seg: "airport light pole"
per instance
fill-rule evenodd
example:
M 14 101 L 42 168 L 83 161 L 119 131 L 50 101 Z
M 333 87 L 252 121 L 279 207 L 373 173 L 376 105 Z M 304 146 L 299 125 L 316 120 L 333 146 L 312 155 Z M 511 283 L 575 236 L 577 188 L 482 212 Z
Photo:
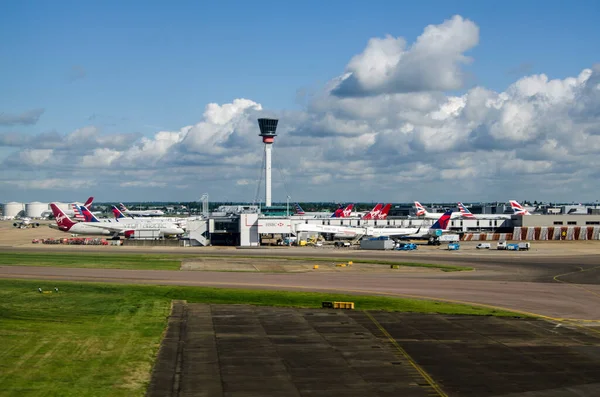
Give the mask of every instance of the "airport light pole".
M 286 211 L 286 216 L 289 217 L 289 203 L 290 197 L 288 194 L 287 198 Z

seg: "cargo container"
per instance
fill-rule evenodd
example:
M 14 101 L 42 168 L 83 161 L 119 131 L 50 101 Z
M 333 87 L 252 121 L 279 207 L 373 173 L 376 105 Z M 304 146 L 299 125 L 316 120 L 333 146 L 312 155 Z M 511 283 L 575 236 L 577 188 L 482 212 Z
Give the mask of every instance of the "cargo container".
M 369 239 L 367 240 L 361 240 L 360 245 L 360 249 L 371 250 L 391 250 L 395 248 L 395 242 L 390 239 Z

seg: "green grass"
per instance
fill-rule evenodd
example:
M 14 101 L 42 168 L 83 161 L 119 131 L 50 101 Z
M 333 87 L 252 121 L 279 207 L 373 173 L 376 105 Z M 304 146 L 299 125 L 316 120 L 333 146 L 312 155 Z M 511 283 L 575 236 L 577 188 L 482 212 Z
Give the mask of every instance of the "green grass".
M 72 252 L 64 253 L 58 253 L 4 252 L 0 254 L 0 265 L 48 266 L 53 267 L 92 268 L 134 269 L 173 270 L 177 270 L 180 268 L 181 260 L 167 255 L 123 254 L 101 254 L 93 252 L 85 253 Z
M 447 272 L 473 270 L 471 267 L 447 265 L 379 260 L 343 258 L 329 258 L 270 256 L 211 255 L 185 254 L 174 253 L 170 255 L 164 254 L 106 254 L 93 252 L 43 253 L 21 252 L 1 252 L 0 257 L 0 265 L 46 266 L 82 268 L 102 268 L 152 270 L 178 270 L 183 259 L 205 258 L 209 257 L 216 258 L 277 259 L 283 261 L 296 261 L 317 262 L 321 263 L 325 261 L 338 262 L 347 262 L 376 264 L 431 268 L 436 268 Z
M 379 310 L 409 312 L 523 317 L 518 314 L 481 307 L 422 300 L 323 293 L 308 293 L 168 286 L 127 285 L 20 280 L 0 280 L 0 395 L 121 396 L 142 396 L 150 379 L 151 367 L 165 327 L 171 300 L 178 299 L 201 303 L 244 304 L 314 308 L 320 307 L 322 301 L 354 301 L 358 310 Z M 59 291 L 47 294 L 37 292 L 38 287 L 48 291 L 58 286 Z

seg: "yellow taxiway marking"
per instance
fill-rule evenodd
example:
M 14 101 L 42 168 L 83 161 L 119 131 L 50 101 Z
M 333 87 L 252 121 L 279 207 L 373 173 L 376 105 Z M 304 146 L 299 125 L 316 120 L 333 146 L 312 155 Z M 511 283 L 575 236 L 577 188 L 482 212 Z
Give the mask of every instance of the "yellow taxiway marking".
M 572 283 L 568 281 L 558 279 L 561 277 L 573 274 L 586 272 L 592 270 L 600 268 L 600 266 L 597 266 L 585 269 L 584 269 L 578 266 L 579 270 L 561 274 L 557 275 L 553 277 L 554 280 L 561 283 L 568 284 L 581 289 L 587 292 L 597 296 L 600 297 L 600 293 L 595 292 L 588 289 L 583 286 L 584 285 Z
M 384 335 L 386 337 L 387 337 L 397 350 L 410 364 L 426 381 L 436 392 L 439 397 L 449 397 L 425 370 L 419 365 L 416 362 L 397 342 L 387 331 L 368 311 L 364 311 L 365 314 Z

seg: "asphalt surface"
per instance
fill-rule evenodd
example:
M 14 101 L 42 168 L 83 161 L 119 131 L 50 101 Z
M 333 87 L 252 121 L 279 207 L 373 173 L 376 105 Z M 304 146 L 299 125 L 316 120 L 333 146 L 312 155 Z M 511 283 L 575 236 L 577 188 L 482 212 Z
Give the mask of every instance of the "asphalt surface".
M 517 395 L 522 396 L 569 397 L 596 396 L 600 383 L 600 336 L 569 327 L 557 327 L 546 321 L 506 318 L 347 311 L 349 310 L 275 308 L 238 305 L 187 304 L 180 301 L 175 303 L 166 336 L 161 346 L 147 396 L 227 396 L 231 397 L 308 396 L 403 396 L 407 397 L 456 396 L 476 397 Z
M 30 246 L 26 248 L 0 245 L 0 252 L 70 252 L 114 254 L 132 253 L 155 254 L 184 255 L 217 256 L 272 257 L 319 258 L 365 259 L 421 263 L 430 263 L 474 267 L 478 272 L 456 272 L 451 275 L 453 279 L 539 282 L 556 283 L 555 276 L 572 272 L 561 280 L 572 283 L 600 285 L 600 242 L 597 253 L 573 254 L 572 249 L 561 252 L 540 255 L 533 252 L 517 252 L 486 250 L 451 252 L 428 247 L 419 252 L 375 251 L 336 249 L 272 248 L 231 249 L 231 247 L 191 248 L 147 248 L 76 246 Z M 446 278 L 448 273 L 439 277 Z M 587 271 L 580 274 L 582 268 Z
M 570 255 L 537 255 L 533 252 L 466 251 L 457 253 L 444 251 L 398 252 L 363 251 L 336 249 L 304 249 L 300 248 L 262 249 L 163 249 L 159 248 L 122 250 L 121 247 L 66 246 L 37 246 L 30 251 L 41 252 L 132 253 L 169 254 L 176 258 L 178 254 L 192 254 L 204 256 L 295 257 L 365 259 L 463 265 L 472 266 L 476 271 L 458 272 L 418 272 L 354 273 L 313 271 L 301 273 L 258 273 L 236 272 L 129 270 L 111 269 L 91 269 L 13 266 L 0 266 L 0 278 L 21 278 L 200 286 L 285 290 L 326 291 L 425 298 L 481 304 L 561 319 L 600 320 L 600 254 Z M 0 252 L 21 252 L 23 247 L 0 247 Z
M 260 273 L 139 270 L 65 268 L 20 266 L 0 266 L 0 278 L 19 278 L 106 282 L 223 287 L 280 290 L 323 291 L 426 298 L 483 304 L 563 319 L 600 320 L 600 286 L 596 285 L 583 286 L 566 283 L 544 283 L 478 280 L 446 279 L 430 277 L 426 274 L 390 273 L 381 274 L 359 273 L 327 273 L 318 271 L 299 273 Z M 445 273 L 451 276 L 456 273 Z

